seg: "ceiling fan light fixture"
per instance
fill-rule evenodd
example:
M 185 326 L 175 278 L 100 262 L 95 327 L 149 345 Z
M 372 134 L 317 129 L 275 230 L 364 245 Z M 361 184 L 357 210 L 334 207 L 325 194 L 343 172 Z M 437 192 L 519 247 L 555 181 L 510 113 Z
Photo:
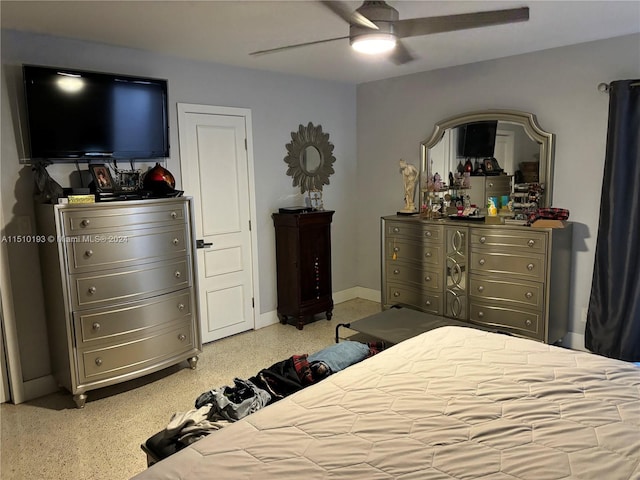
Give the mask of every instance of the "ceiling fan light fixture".
M 354 50 L 366 54 L 373 55 L 387 52 L 395 48 L 397 41 L 397 37 L 390 33 L 373 33 L 359 36 L 351 40 L 351 45 Z

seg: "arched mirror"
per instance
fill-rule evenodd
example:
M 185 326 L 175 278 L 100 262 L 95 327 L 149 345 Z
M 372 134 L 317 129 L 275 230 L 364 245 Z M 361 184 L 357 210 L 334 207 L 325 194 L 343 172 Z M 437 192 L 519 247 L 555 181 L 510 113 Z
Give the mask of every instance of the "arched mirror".
M 332 154 L 334 147 L 329 141 L 329 134 L 322 131 L 322 125 L 315 126 L 310 122 L 306 127 L 301 124 L 297 132 L 291 132 L 292 141 L 286 145 L 288 155 L 283 159 L 288 165 L 287 175 L 293 177 L 293 186 L 300 186 L 301 192 L 321 191 L 324 185 L 329 184 L 329 176 L 334 173 L 333 165 L 335 158 Z
M 479 112 L 469 113 L 447 119 L 435 125 L 432 135 L 422 143 L 421 188 L 425 191 L 427 182 L 435 178 L 441 178 L 442 182 L 437 184 L 439 191 L 445 191 L 453 188 L 451 180 L 457 183 L 457 172 L 468 173 L 469 180 L 499 179 L 508 176 L 514 190 L 538 189 L 541 193 L 538 202 L 538 207 L 551 207 L 554 153 L 554 135 L 541 129 L 535 116 L 530 113 L 505 110 L 488 110 Z M 432 190 L 432 182 L 428 188 Z

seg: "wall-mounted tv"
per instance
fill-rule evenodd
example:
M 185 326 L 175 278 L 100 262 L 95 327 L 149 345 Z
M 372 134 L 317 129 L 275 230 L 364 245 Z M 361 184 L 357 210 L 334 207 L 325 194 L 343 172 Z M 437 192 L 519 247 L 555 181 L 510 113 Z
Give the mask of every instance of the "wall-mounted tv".
M 495 143 L 497 128 L 497 121 L 483 121 L 465 124 L 458 128 L 458 155 L 461 156 L 475 158 L 490 158 L 494 156 Z
M 167 84 L 166 80 L 38 66 L 23 65 L 23 74 L 27 112 L 30 154 L 30 159 L 70 160 L 101 158 L 137 160 L 167 158 L 169 154 Z

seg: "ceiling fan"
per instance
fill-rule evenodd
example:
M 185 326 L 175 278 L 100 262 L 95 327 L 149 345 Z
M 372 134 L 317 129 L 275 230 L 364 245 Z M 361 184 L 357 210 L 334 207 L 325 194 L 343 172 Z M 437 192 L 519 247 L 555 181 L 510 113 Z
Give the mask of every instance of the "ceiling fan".
M 380 53 L 393 50 L 390 59 L 398 65 L 410 62 L 415 59 L 413 55 L 402 42 L 403 38 L 495 25 L 527 21 L 529 17 L 529 8 L 527 7 L 430 17 L 400 20 L 398 11 L 383 1 L 366 1 L 354 12 L 342 1 L 320 1 L 323 5 L 350 24 L 349 35 L 321 40 L 289 45 L 250 53 L 250 55 L 259 55 L 338 40 L 349 39 L 352 48 L 365 53 Z

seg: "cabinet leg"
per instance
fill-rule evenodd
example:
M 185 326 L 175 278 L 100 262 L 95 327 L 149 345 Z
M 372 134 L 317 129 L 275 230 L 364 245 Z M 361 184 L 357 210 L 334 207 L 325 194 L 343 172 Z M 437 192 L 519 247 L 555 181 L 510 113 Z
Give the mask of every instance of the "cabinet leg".
M 329 321 L 332 319 L 332 311 L 327 311 L 326 314 L 326 320 Z
M 87 396 L 87 394 L 82 393 L 84 394 L 78 394 L 73 396 L 73 399 L 76 404 L 77 408 L 82 409 L 80 408 L 84 408 L 86 402 Z
M 287 316 L 282 314 L 279 317 L 281 325 L 282 324 L 287 324 Z
M 187 360 L 191 369 L 194 370 L 195 370 L 198 362 L 198 358 L 199 357 L 195 356 L 193 357 L 192 357 Z
M 303 330 L 304 324 L 304 317 L 299 317 L 297 322 L 296 326 L 298 330 Z

